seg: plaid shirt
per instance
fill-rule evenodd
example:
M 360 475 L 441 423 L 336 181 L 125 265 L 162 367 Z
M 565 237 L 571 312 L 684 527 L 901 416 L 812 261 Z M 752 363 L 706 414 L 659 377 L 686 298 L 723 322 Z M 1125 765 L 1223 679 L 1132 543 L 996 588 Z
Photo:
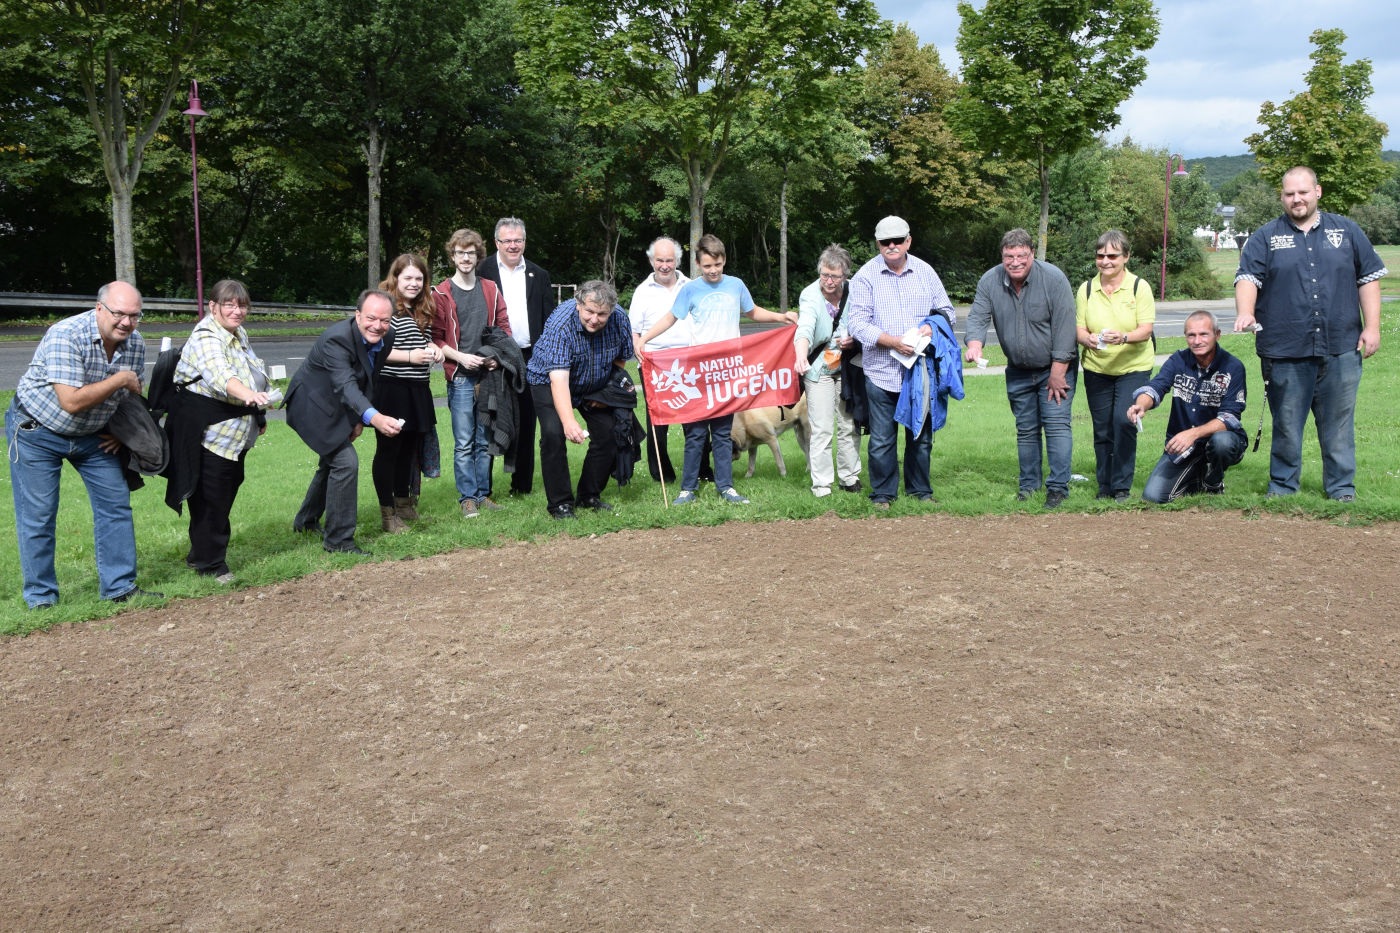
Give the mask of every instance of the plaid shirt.
M 143 337 L 136 331 L 116 347 L 110 362 L 107 358 L 94 309 L 57 322 L 45 333 L 26 372 L 21 376 L 16 393 L 24 410 L 46 428 L 58 434 L 80 436 L 95 434 L 104 429 L 126 390 L 121 390 L 88 410 L 69 414 L 59 404 L 53 385 L 58 384 L 79 388 L 99 382 L 123 369 L 134 371 L 139 378 L 144 376 L 145 348 Z
M 851 280 L 847 317 L 849 334 L 862 344 L 864 372 L 868 380 L 881 388 L 894 392 L 900 391 L 904 369 L 887 351 L 875 343 L 883 332 L 899 338 L 930 314 L 941 313 L 955 326 L 956 315 L 939 277 L 930 265 L 914 256 L 908 254 L 905 269 L 899 275 L 889 269 L 883 255 L 877 254 L 862 267 Z
M 258 377 L 264 373 L 264 363 L 252 352 L 245 329 L 240 326 L 235 333 L 227 330 L 210 315 L 206 315 L 194 328 L 182 351 L 175 373 L 176 383 L 183 383 L 198 379 L 186 388 L 201 396 L 238 403 L 227 395 L 226 388 L 230 380 L 236 378 L 251 389 L 259 386 Z M 203 447 L 212 453 L 230 460 L 237 460 L 243 452 L 254 445 L 257 435 L 253 414 L 208 425 L 203 440 Z
M 527 366 L 527 382 L 532 385 L 549 385 L 551 371 L 566 370 L 570 372 L 569 382 L 572 395 L 578 397 L 598 390 L 608 381 L 615 361 L 624 361 L 634 356 L 629 319 L 620 306 L 616 306 L 605 325 L 595 334 L 588 333 L 579 316 L 575 299 L 568 299 L 553 312 L 535 343 L 533 355 Z

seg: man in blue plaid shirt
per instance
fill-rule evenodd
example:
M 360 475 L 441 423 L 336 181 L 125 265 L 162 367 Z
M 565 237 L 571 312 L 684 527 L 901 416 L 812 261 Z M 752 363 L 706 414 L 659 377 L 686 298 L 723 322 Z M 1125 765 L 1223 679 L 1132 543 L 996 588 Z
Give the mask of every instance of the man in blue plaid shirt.
M 135 330 L 141 317 L 142 297 L 134 287 L 118 280 L 100 289 L 94 309 L 60 321 L 47 330 L 20 382 L 5 419 L 24 597 L 30 609 L 52 608 L 59 596 L 55 565 L 55 528 L 63 461 L 72 463 L 85 483 L 93 513 L 100 598 L 121 602 L 137 596 L 161 597 L 136 586 L 136 549 L 129 491 L 117 453 L 121 444 L 105 430 L 123 392 L 140 393 L 145 361 L 144 340 Z

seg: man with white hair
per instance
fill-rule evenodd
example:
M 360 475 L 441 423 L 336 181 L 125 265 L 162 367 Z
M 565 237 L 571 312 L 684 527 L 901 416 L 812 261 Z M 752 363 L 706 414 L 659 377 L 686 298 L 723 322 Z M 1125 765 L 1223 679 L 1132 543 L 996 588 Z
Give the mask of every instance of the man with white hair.
M 654 271 L 635 289 L 628 313 L 636 352 L 651 352 L 690 346 L 691 337 L 688 322 L 680 322 L 643 346 L 640 337 L 664 314 L 670 311 L 676 295 L 689 278 L 677 268 L 681 252 L 679 244 L 671 237 L 663 236 L 654 240 L 647 248 L 646 255 Z M 647 414 L 647 461 L 650 474 L 654 480 L 664 479 L 668 484 L 674 482 L 676 477 L 667 446 L 668 424 L 654 425 Z

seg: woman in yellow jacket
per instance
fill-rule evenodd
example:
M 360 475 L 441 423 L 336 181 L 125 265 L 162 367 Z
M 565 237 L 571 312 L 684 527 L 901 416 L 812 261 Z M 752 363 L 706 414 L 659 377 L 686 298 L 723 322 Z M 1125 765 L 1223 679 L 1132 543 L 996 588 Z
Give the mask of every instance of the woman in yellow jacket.
M 1150 285 L 1126 270 L 1130 254 L 1126 236 L 1116 228 L 1101 235 L 1096 243 L 1095 260 L 1099 274 L 1081 285 L 1076 294 L 1077 339 L 1083 350 L 1083 392 L 1088 399 L 1094 435 L 1098 498 L 1112 498 L 1121 503 L 1128 498 L 1134 476 L 1138 427 L 1126 418 L 1126 410 L 1135 403 L 1135 390 L 1150 381 L 1154 360 L 1152 337 L 1155 318 L 1155 306 Z

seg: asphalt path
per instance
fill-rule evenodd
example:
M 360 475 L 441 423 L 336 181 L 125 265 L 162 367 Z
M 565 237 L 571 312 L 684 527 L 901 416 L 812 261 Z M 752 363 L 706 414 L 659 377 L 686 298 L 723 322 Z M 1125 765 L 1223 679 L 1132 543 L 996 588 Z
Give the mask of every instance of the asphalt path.
M 288 328 L 286 323 L 256 321 L 247 327 L 255 350 L 268 366 L 270 375 L 290 378 L 305 358 L 317 338 L 309 335 L 291 336 L 277 332 Z M 0 334 L 21 335 L 29 339 L 0 341 L 0 390 L 13 391 L 31 359 L 42 333 L 42 328 L 0 328 Z M 1228 331 L 1233 320 L 1233 300 L 1158 302 L 1156 327 L 1158 336 L 1180 336 L 1183 323 L 1190 313 L 1203 309 L 1214 310 L 1221 320 L 1223 329 Z M 177 344 L 182 343 L 193 325 L 154 323 L 142 326 L 141 331 L 147 342 L 147 368 L 153 367 L 162 336 L 169 336 Z M 961 342 L 963 338 L 968 306 L 958 306 L 956 332 Z M 741 329 L 745 334 L 767 329 L 775 325 L 753 324 L 745 320 Z M 995 333 L 988 333 L 988 345 L 996 343 Z M 303 329 L 314 324 L 300 324 Z M 278 373 L 281 366 L 286 373 Z

